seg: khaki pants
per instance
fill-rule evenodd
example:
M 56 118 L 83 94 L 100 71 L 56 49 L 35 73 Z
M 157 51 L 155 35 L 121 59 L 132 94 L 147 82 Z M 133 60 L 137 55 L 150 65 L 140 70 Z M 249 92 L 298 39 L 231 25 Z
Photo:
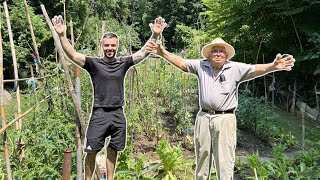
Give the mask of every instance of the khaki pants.
M 234 166 L 235 158 L 236 136 L 236 119 L 235 114 L 221 114 L 213 115 L 200 111 L 197 116 L 195 127 L 195 142 L 196 164 L 196 169 L 195 174 L 196 180 L 210 180 L 210 174 L 213 162 L 215 166 L 218 180 L 228 180 L 233 179 Z

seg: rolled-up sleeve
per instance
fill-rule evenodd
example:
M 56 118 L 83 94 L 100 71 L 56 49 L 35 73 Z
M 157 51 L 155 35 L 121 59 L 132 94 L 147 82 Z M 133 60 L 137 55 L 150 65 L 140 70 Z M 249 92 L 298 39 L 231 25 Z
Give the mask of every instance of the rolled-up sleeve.
M 198 72 L 200 67 L 200 60 L 185 60 L 188 72 L 192 74 L 194 74 L 198 76 Z
M 254 72 L 254 65 L 241 63 L 238 63 L 239 73 L 239 77 L 241 77 L 240 82 L 246 81 L 251 79 L 255 77 L 253 76 Z

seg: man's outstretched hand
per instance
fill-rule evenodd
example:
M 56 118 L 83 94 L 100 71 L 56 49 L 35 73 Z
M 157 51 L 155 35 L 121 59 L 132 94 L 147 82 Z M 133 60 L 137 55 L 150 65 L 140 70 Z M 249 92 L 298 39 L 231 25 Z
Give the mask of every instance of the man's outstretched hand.
M 154 20 L 154 24 L 150 23 L 149 25 L 151 30 L 154 34 L 158 36 L 159 35 L 161 34 L 164 29 L 167 25 L 167 23 L 165 23 L 165 19 L 160 16 Z
M 278 53 L 276 57 L 273 63 L 275 63 L 272 65 L 276 68 L 275 69 L 279 70 L 283 70 L 290 71 L 294 65 L 295 61 L 295 60 L 292 55 L 286 54 L 282 54 Z
M 61 36 L 65 34 L 66 30 L 66 25 L 64 25 L 64 21 L 61 15 L 57 16 L 54 16 L 54 18 L 52 18 L 52 21 L 54 28 L 59 36 Z

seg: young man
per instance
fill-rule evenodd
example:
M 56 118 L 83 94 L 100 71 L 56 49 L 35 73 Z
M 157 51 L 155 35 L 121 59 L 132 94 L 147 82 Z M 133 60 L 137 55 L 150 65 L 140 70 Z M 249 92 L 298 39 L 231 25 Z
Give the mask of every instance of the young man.
M 147 51 L 151 51 L 150 47 L 150 43 L 156 40 L 166 26 L 163 18 L 161 17 L 156 18 L 154 24 L 150 24 L 150 27 L 153 33 L 149 41 L 137 52 L 129 56 L 120 57 L 116 57 L 117 50 L 119 45 L 119 37 L 114 33 L 107 33 L 103 35 L 102 40 L 103 57 L 89 57 L 75 51 L 69 42 L 65 33 L 66 27 L 61 16 L 55 16 L 52 20 L 55 29 L 60 39 L 60 41 L 65 53 L 71 61 L 88 71 L 93 81 L 94 93 L 94 102 L 92 114 L 87 130 L 86 136 L 85 151 L 87 153 L 85 159 L 85 179 L 89 180 L 91 179 L 95 169 L 95 161 L 97 153 L 104 147 L 105 138 L 111 136 L 107 149 L 107 158 L 106 162 L 107 168 L 107 179 L 112 180 L 114 176 L 115 167 L 117 159 L 118 153 L 124 150 L 126 143 L 126 119 L 122 108 L 125 104 L 124 97 L 124 78 L 127 71 L 130 67 L 138 63 L 148 56 Z
M 163 57 L 179 69 L 197 75 L 199 82 L 199 101 L 201 109 L 197 115 L 195 126 L 195 145 L 196 163 L 195 178 L 198 180 L 209 180 L 212 163 L 214 162 L 219 180 L 228 180 L 233 179 L 234 164 L 235 160 L 236 136 L 236 116 L 234 114 L 238 104 L 237 95 L 237 88 L 240 83 L 275 71 L 285 70 L 290 71 L 294 64 L 295 60 L 291 55 L 283 56 L 279 53 L 273 62 L 268 64 L 261 64 L 253 65 L 229 61 L 235 54 L 235 49 L 221 38 L 217 38 L 202 48 L 202 54 L 205 59 L 199 60 L 186 60 L 165 50 L 161 44 L 151 43 L 154 48 L 150 52 L 155 53 Z

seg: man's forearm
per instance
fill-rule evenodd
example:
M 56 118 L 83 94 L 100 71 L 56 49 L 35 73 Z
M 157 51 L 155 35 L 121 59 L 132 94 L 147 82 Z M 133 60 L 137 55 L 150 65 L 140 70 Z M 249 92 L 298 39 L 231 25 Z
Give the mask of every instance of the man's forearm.
M 254 70 L 254 77 L 257 77 L 265 75 L 271 72 L 277 71 L 278 70 L 274 67 L 274 63 L 269 63 L 267 64 L 256 64 Z
M 188 71 L 187 68 L 185 61 L 182 57 L 175 55 L 166 50 L 165 50 L 162 52 L 164 53 L 158 54 L 164 58 L 170 63 L 176 67 L 182 70 L 183 71 L 187 72 Z
M 78 65 L 82 67 L 83 67 L 85 58 L 85 56 L 81 54 L 76 52 L 73 47 L 70 43 L 65 35 L 61 35 L 63 36 L 59 36 L 62 47 L 65 53 L 69 59 Z
M 141 49 L 132 55 L 134 65 L 135 64 L 137 64 L 147 57 L 150 54 L 146 52 L 146 45 L 144 45 Z M 150 40 L 154 42 L 156 42 L 159 35 L 159 34 L 152 33 L 152 34 L 148 41 L 150 41 Z

